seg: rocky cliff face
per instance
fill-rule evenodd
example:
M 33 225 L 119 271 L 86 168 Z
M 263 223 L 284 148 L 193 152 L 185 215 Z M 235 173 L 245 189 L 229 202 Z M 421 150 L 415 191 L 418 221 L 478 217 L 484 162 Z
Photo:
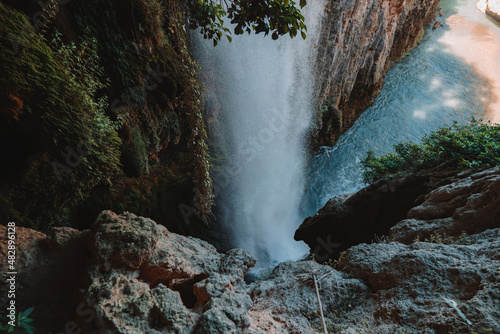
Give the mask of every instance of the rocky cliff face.
M 317 302 L 314 295 L 314 288 L 306 284 L 299 278 L 309 275 L 314 271 L 321 277 L 321 297 L 329 333 L 466 333 L 474 331 L 479 333 L 500 332 L 498 300 L 500 292 L 497 279 L 498 271 L 499 229 L 493 229 L 463 240 L 462 244 L 442 244 L 419 242 L 408 245 L 395 242 L 358 245 L 349 249 L 338 263 L 336 270 L 310 261 L 282 264 L 275 269 L 268 279 L 255 283 L 252 293 L 254 305 L 249 311 L 254 320 L 269 333 L 317 333 L 322 331 Z
M 313 133 L 313 146 L 333 145 L 340 135 L 347 130 L 367 107 L 383 85 L 383 79 L 392 62 L 414 47 L 424 33 L 423 27 L 433 19 L 438 0 L 407 0 L 403 1 L 381 0 L 367 0 L 357 1 L 343 0 L 341 1 L 330 1 L 327 6 L 328 14 L 324 20 L 317 60 L 317 69 L 318 76 L 316 103 L 319 112 Z
M 42 333 L 60 332 L 107 333 L 208 333 L 250 333 L 254 334 L 277 333 L 297 333 L 312 334 L 322 330 L 316 293 L 312 278 L 314 272 L 320 280 L 320 295 L 329 333 L 468 333 L 500 333 L 500 288 L 498 279 L 500 264 L 500 227 L 449 242 L 445 241 L 387 242 L 357 245 L 347 250 L 333 268 L 313 261 L 286 262 L 265 273 L 255 283 L 245 284 L 244 275 L 255 263 L 255 258 L 246 251 L 235 249 L 223 254 L 204 241 L 175 234 L 149 219 L 129 214 L 118 215 L 104 210 L 90 230 L 80 231 L 69 228 L 54 228 L 48 236 L 29 229 L 17 227 L 16 296 L 17 312 L 35 305 L 33 325 Z M 7 268 L 7 240 L 0 241 L 0 268 Z M 0 285 L 0 302 L 4 305 L 8 285 Z M 405 236 L 403 228 L 399 228 L 398 236 Z M 0 233 L 5 234 L 7 229 L 0 225 Z

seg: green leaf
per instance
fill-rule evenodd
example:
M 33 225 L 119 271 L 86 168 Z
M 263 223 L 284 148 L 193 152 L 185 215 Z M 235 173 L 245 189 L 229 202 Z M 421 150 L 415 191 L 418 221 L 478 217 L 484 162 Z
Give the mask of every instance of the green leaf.
M 301 31 L 301 35 L 304 40 L 306 39 L 306 33 L 303 31 Z
M 26 325 L 26 327 L 23 327 L 26 329 L 27 333 L 28 334 L 32 334 L 36 331 L 35 327 L 34 327 L 30 325 Z
M 231 44 L 232 41 L 232 37 L 228 35 L 226 35 L 226 37 Z
M 23 318 L 25 318 L 31 314 L 33 312 L 34 308 L 35 307 L 31 307 L 29 308 L 24 311 L 24 315 Z
M 300 7 L 303 8 L 306 4 L 306 0 L 300 0 Z

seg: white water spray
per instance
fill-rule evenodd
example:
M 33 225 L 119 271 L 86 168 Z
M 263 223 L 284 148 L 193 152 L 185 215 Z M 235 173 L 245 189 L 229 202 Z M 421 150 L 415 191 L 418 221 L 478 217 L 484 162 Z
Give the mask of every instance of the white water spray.
M 324 13 L 324 0 L 309 1 L 303 12 L 308 30 L 307 40 L 283 36 L 274 42 L 269 36 L 257 35 L 233 36 L 233 43 L 220 43 L 215 49 L 209 41 L 197 41 L 203 53 L 198 57 L 203 69 L 212 73 L 209 80 L 205 75 L 205 85 L 209 94 L 216 95 L 216 104 L 212 111 L 217 123 L 216 128 L 221 155 L 215 164 L 215 185 L 218 196 L 218 219 L 227 228 L 232 247 L 247 249 L 259 258 L 258 266 L 264 266 L 280 261 L 296 259 L 307 252 L 307 247 L 293 240 L 294 231 L 302 221 L 298 211 L 304 187 L 305 139 L 313 113 L 312 107 L 314 82 L 313 69 L 320 24 Z

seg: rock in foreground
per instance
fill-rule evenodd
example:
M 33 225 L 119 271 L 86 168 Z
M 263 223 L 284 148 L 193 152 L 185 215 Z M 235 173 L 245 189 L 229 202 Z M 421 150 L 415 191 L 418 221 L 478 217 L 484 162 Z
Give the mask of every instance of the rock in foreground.
M 330 257 L 335 258 L 344 250 L 361 243 L 369 243 L 377 237 L 390 235 L 392 240 L 409 243 L 416 238 L 425 239 L 436 233 L 449 236 L 459 236 L 462 232 L 471 233 L 478 233 L 488 229 L 500 227 L 500 167 L 492 168 L 479 172 L 471 170 L 461 171 L 451 168 L 438 167 L 431 170 L 426 170 L 400 177 L 382 179 L 350 196 L 344 196 L 332 199 L 312 217 L 306 218 L 295 234 L 295 239 L 306 241 L 318 261 L 325 261 Z
M 248 252 L 241 250 L 232 250 L 225 254 L 219 254 L 212 245 L 200 240 L 171 233 L 164 227 L 146 218 L 138 217 L 129 213 L 119 216 L 109 211 L 103 211 L 93 227 L 90 247 L 93 253 L 93 257 L 89 272 L 92 281 L 85 295 L 86 301 L 93 306 L 96 313 L 96 329 L 101 333 L 133 333 L 137 332 L 150 333 L 221 333 L 242 332 L 251 324 L 247 313 L 252 305 L 243 278 L 249 267 L 253 267 L 256 261 Z
M 255 265 L 255 258 L 246 251 L 234 249 L 224 254 L 218 253 L 213 246 L 204 241 L 171 233 L 165 227 L 150 220 L 128 213 L 118 215 L 110 211 L 103 211 L 91 229 L 82 232 L 69 228 L 54 228 L 50 237 L 30 229 L 18 228 L 17 250 L 18 266 L 18 312 L 35 305 L 34 326 L 43 333 L 77 332 L 90 333 L 232 333 L 243 332 L 251 325 L 248 311 L 253 305 L 243 278 L 249 268 Z M 1 240 L 0 253 L 7 254 L 7 240 Z M 1 268 L 7 268 L 6 256 L 2 256 Z M 1 299 L 7 296 L 3 285 Z M 0 225 L 2 234 L 6 235 L 6 228 Z
M 321 296 L 329 333 L 473 333 L 500 333 L 500 229 L 494 229 L 463 239 L 461 244 L 442 244 L 419 242 L 407 245 L 396 242 L 358 245 L 348 250 L 337 265 L 339 271 L 309 261 L 282 264 L 276 268 L 267 280 L 256 283 L 251 292 L 254 305 L 249 311 L 255 324 L 268 329 L 256 333 L 319 333 L 322 328 L 313 287 L 303 284 L 298 277 L 315 270 L 326 275 L 321 281 Z
M 128 213 L 118 215 L 110 211 L 103 211 L 90 231 L 81 232 L 68 228 L 55 228 L 49 236 L 27 229 L 19 229 L 18 250 L 19 265 L 18 278 L 20 283 L 19 302 L 26 306 L 35 306 L 33 324 L 43 333 L 77 332 L 86 333 L 222 333 L 247 333 L 251 334 L 280 333 L 295 333 L 312 334 L 321 331 L 318 303 L 311 273 L 315 272 L 320 278 L 320 293 L 329 333 L 466 333 L 470 331 L 500 333 L 500 229 L 493 229 L 462 239 L 460 243 L 444 244 L 417 242 L 407 245 L 397 242 L 360 245 L 350 248 L 336 265 L 338 270 L 310 261 L 282 263 L 269 273 L 263 273 L 258 281 L 247 285 L 243 278 L 248 269 L 255 264 L 255 259 L 245 251 L 236 249 L 223 254 L 204 241 L 175 234 L 151 220 Z M 5 253 L 7 242 L 1 241 L 0 252 Z

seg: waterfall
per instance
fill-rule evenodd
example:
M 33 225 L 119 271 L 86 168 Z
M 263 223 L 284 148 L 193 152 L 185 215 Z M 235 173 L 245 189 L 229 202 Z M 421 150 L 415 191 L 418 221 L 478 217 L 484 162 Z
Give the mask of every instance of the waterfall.
M 315 0 L 308 3 L 302 10 L 308 28 L 306 40 L 284 36 L 275 41 L 263 34 L 234 36 L 232 43 L 224 41 L 214 48 L 211 42 L 197 38 L 197 60 L 201 67 L 202 76 L 207 94 L 207 100 L 210 135 L 213 137 L 211 151 L 215 159 L 212 172 L 216 194 L 216 215 L 218 224 L 227 231 L 228 247 L 236 247 L 245 249 L 256 255 L 259 261 L 257 266 L 266 266 L 278 261 L 294 259 L 307 253 L 307 246 L 293 240 L 294 231 L 303 220 L 298 209 L 305 185 L 305 139 L 313 113 L 312 107 L 314 80 L 312 75 L 317 41 L 325 3 L 321 0 Z

